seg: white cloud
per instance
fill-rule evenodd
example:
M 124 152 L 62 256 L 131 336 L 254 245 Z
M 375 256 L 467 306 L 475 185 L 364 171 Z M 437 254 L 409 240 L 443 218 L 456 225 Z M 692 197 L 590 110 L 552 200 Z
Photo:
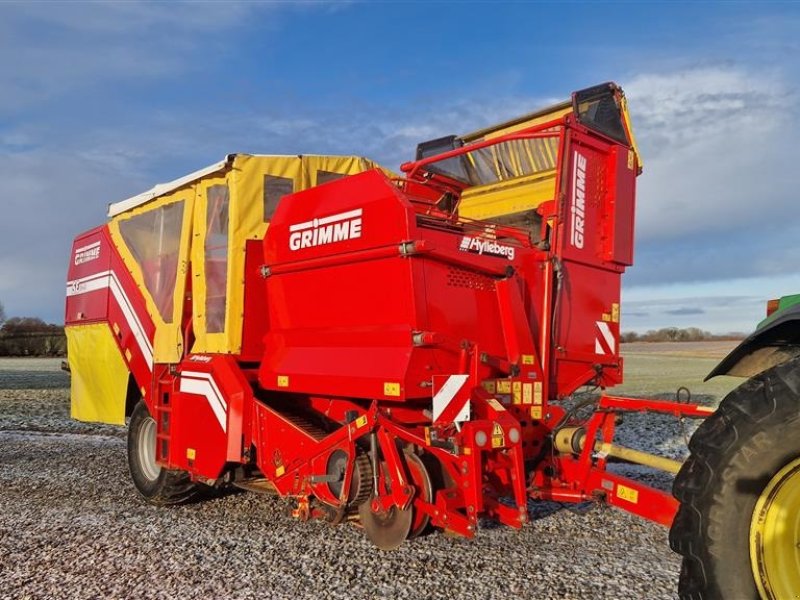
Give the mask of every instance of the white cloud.
M 796 99 L 778 72 L 759 72 L 742 67 L 719 66 L 660 74 L 646 74 L 633 78 L 626 87 L 634 124 L 644 154 L 645 172 L 640 178 L 637 200 L 637 234 L 640 241 L 662 240 L 725 231 L 743 236 L 767 215 L 785 213 L 794 201 L 794 187 L 785 175 L 795 168 L 791 147 L 800 127 L 787 109 Z
M 250 15 L 257 11 L 276 11 L 289 5 L 278 3 L 232 2 L 151 2 L 122 1 L 118 2 L 25 2 L 3 4 L 0 10 L 0 97 L 0 114 L 30 110 L 38 104 L 54 100 L 65 94 L 81 92 L 84 102 L 93 103 L 95 94 L 121 82 L 140 83 L 157 80 L 191 68 L 201 72 L 203 66 L 192 62 L 193 53 L 199 48 L 211 48 L 221 55 L 226 51 L 223 34 L 234 27 L 248 23 Z

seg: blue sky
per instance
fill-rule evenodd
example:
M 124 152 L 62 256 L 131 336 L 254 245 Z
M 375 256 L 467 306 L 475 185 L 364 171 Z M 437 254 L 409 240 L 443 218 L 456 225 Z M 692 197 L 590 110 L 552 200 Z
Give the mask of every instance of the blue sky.
M 482 2 L 158 3 L 0 2 L 0 296 L 10 315 L 36 315 L 60 323 L 69 244 L 75 234 L 104 221 L 106 205 L 216 161 L 229 152 L 363 154 L 393 169 L 412 156 L 417 141 L 478 128 L 567 97 L 570 91 L 611 79 L 625 87 L 645 163 L 638 194 L 636 264 L 624 278 L 623 329 L 640 331 L 665 326 L 696 326 L 718 332 L 750 330 L 763 314 L 766 299 L 800 291 L 800 220 L 796 216 L 798 177 L 795 143 L 799 136 L 800 5 L 789 3 L 524 3 Z

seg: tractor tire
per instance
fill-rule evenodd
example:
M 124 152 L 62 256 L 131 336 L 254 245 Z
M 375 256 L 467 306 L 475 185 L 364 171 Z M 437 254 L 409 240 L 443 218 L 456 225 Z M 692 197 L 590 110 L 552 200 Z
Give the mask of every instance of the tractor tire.
M 793 564 L 800 554 L 793 536 L 800 521 L 800 361 L 794 360 L 768 370 L 747 381 L 727 395 L 718 408 L 696 431 L 689 443 L 690 456 L 677 475 L 673 487 L 673 494 L 681 504 L 670 532 L 670 547 L 683 557 L 679 583 L 679 597 L 693 600 L 778 598 L 795 597 L 800 593 L 800 575 L 795 568 L 786 569 L 786 562 Z M 792 535 L 774 536 L 775 529 L 765 535 L 763 519 L 779 487 L 791 494 L 772 509 L 773 520 L 778 517 L 778 529 L 793 530 Z
M 198 485 L 190 480 L 188 472 L 164 469 L 155 462 L 156 450 L 156 424 L 143 401 L 139 401 L 132 412 L 129 423 L 127 443 L 128 464 L 133 483 L 137 490 L 149 503 L 161 506 L 179 504 L 192 498 L 198 491 Z

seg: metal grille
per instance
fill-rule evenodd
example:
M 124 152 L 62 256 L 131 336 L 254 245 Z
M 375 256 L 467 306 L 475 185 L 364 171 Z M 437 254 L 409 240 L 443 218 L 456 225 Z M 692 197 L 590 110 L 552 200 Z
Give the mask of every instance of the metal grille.
M 494 280 L 489 277 L 466 270 L 451 267 L 448 271 L 448 285 L 452 287 L 457 287 L 495 292 L 495 287 Z

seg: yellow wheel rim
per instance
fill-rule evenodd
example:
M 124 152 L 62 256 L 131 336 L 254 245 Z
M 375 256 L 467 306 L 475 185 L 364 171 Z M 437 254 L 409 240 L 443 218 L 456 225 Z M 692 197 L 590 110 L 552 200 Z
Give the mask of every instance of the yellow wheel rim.
M 752 517 L 750 532 L 750 554 L 753 573 L 761 598 L 779 600 L 800 598 L 800 457 L 782 469 L 773 477 L 759 498 Z

